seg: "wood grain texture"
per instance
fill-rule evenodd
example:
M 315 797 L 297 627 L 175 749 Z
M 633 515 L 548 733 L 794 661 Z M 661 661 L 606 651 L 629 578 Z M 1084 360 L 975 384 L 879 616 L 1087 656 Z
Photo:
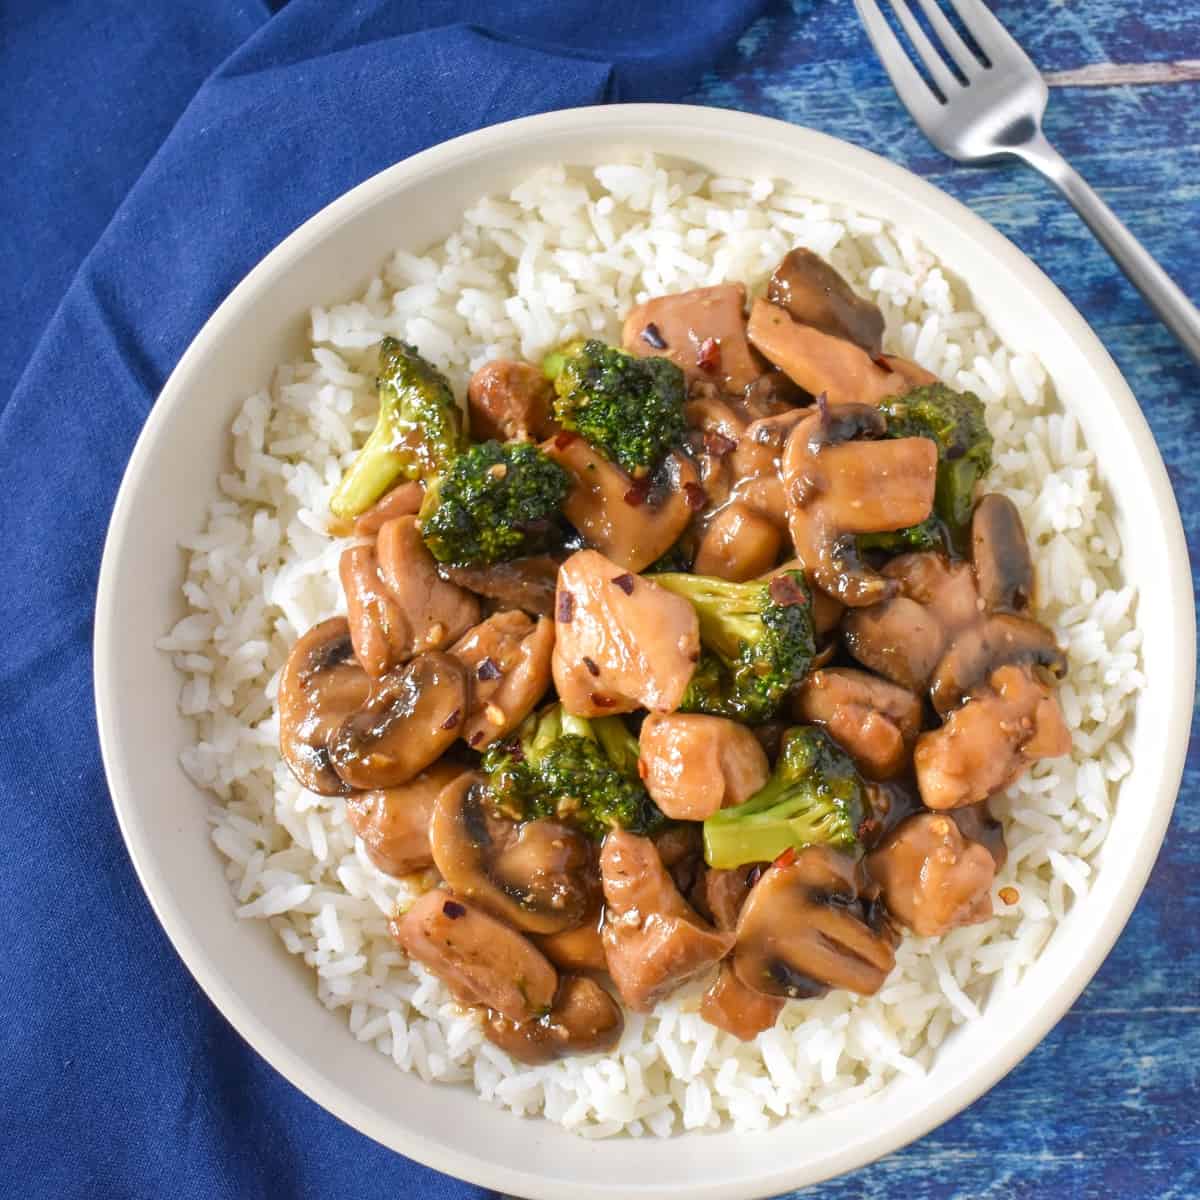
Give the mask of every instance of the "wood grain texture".
M 1038 1049 L 1004 1081 L 957 1118 L 908 1148 L 841 1180 L 794 1195 L 832 1200 L 1077 1198 L 1194 1200 L 1200 1193 L 1200 756 L 1195 725 L 1181 797 L 1150 884 L 1117 946 L 1080 1000 Z M 925 141 L 898 102 L 859 25 L 851 0 L 777 0 L 691 98 L 694 102 L 758 112 L 828 132 L 897 161 L 966 203 L 1003 232 L 1046 271 L 1091 323 L 1132 385 L 1156 436 L 1184 514 L 1195 579 L 1200 547 L 1200 371 L 1155 319 L 1066 203 L 1035 173 L 1018 165 L 968 169 L 944 158 Z M 991 0 L 991 7 L 1044 71 L 1058 75 L 1045 124 L 1047 133 L 1193 298 L 1200 298 L 1200 89 L 1188 70 L 1200 57 L 1200 15 L 1193 0 Z

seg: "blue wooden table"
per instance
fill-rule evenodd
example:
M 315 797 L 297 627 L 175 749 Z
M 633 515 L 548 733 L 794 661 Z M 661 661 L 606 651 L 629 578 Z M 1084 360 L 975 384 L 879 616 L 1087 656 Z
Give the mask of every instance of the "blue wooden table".
M 1113 953 L 1068 1015 L 1018 1069 L 959 1117 L 903 1151 L 849 1177 L 795 1195 L 839 1200 L 930 1197 L 975 1200 L 1027 1197 L 1195 1200 L 1200 1192 L 1200 751 L 1193 736 L 1182 794 L 1150 884 Z M 840 137 L 899 162 L 963 201 L 1007 235 L 1051 277 L 1086 317 L 1115 358 L 1145 410 L 1172 478 L 1186 525 L 1195 578 L 1200 532 L 1200 370 L 1173 342 L 1063 200 L 1035 173 L 1019 165 L 969 169 L 944 158 L 925 141 L 897 100 L 858 23 L 851 0 L 796 0 L 775 3 L 691 100 L 778 117 Z M 989 0 L 993 9 L 1048 77 L 1052 90 L 1045 126 L 1049 137 L 1102 194 L 1193 299 L 1200 299 L 1200 12 L 1195 0 Z

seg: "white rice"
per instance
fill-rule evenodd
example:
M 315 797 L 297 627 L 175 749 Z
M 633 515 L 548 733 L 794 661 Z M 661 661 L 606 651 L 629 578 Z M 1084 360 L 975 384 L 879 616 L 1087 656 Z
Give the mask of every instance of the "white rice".
M 731 1123 L 743 1131 L 856 1102 L 900 1076 L 923 1073 L 950 1029 L 984 1010 L 994 979 L 1016 983 L 1073 901 L 1087 892 L 1093 857 L 1110 827 L 1114 788 L 1131 767 L 1123 731 L 1142 683 L 1133 589 L 1120 576 L 1120 543 L 1096 470 L 1074 418 L 1058 410 L 1041 364 L 1006 347 L 913 234 L 839 206 L 816 202 L 778 181 L 714 178 L 645 161 L 580 172 L 543 169 L 505 196 L 480 199 L 445 243 L 420 256 L 397 251 L 359 300 L 311 312 L 311 356 L 279 367 L 270 389 L 247 399 L 233 425 L 233 462 L 204 530 L 186 541 L 188 614 L 161 643 L 185 676 L 179 706 L 196 721 L 196 743 L 183 757 L 189 775 L 212 792 L 211 825 L 240 916 L 267 921 L 312 968 L 319 1001 L 345 1012 L 349 1033 L 427 1080 L 459 1081 L 515 1113 L 543 1115 L 587 1137 L 656 1135 Z M 984 398 L 996 444 L 990 484 L 1017 502 L 1033 544 L 1043 618 L 1068 650 L 1071 672 L 1059 695 L 1075 741 L 1071 758 L 1038 765 L 994 804 L 1006 825 L 1010 859 L 995 884 L 995 918 L 936 939 L 905 938 L 894 970 L 877 996 L 859 999 L 843 992 L 788 1005 L 776 1027 L 745 1045 L 699 1019 L 700 984 L 683 991 L 648 1017 L 632 1014 L 613 1054 L 527 1068 L 490 1045 L 437 979 L 405 958 L 386 930 L 389 913 L 433 882 L 432 877 L 397 881 L 371 867 L 346 820 L 343 802 L 301 790 L 279 757 L 274 702 L 279 673 L 293 640 L 312 624 L 344 609 L 335 567 L 344 544 L 323 533 L 329 494 L 374 420 L 374 347 L 385 333 L 413 342 L 462 389 L 471 371 L 496 355 L 536 359 L 558 342 L 582 334 L 617 340 L 622 313 L 644 297 L 734 279 L 759 288 L 780 257 L 794 245 L 810 246 L 880 305 L 887 319 L 888 347 Z M 1015 888 L 1015 904 L 999 898 L 1001 888 Z

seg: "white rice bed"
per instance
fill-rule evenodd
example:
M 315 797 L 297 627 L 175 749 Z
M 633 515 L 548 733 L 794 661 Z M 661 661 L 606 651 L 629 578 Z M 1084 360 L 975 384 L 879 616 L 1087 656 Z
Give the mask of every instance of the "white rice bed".
M 542 1114 L 587 1137 L 658 1135 L 731 1123 L 743 1131 L 853 1102 L 878 1091 L 897 1076 L 923 1073 L 952 1027 L 978 1017 L 998 976 L 1013 984 L 1034 960 L 1071 903 L 1088 890 L 1093 858 L 1109 830 L 1115 787 L 1130 768 L 1123 730 L 1142 682 L 1132 588 L 1121 579 L 1119 541 L 1091 455 L 1072 416 L 1059 412 L 1041 364 L 1006 348 L 914 235 L 770 181 L 717 178 L 662 168 L 650 160 L 582 173 L 543 169 L 505 197 L 480 200 L 446 242 L 420 257 L 397 251 L 360 300 L 311 312 L 311 357 L 279 367 L 270 391 L 249 397 L 232 427 L 234 462 L 203 531 L 186 541 L 188 614 L 161 643 L 184 675 L 180 708 L 196 722 L 196 743 L 183 757 L 188 775 L 213 794 L 211 821 L 240 917 L 269 921 L 285 947 L 312 967 L 319 1000 L 346 1015 L 348 1033 L 428 1080 L 458 1081 L 519 1114 Z M 525 1068 L 490 1044 L 435 977 L 405 958 L 386 930 L 389 913 L 434 879 L 397 881 L 373 869 L 356 843 L 341 800 L 313 795 L 298 786 L 277 753 L 276 686 L 288 649 L 305 628 L 344 609 L 335 567 L 344 544 L 323 532 L 329 494 L 374 420 L 373 370 L 376 343 L 387 333 L 414 343 L 462 389 L 471 371 L 495 356 L 538 358 L 561 340 L 585 334 L 616 340 L 624 311 L 649 296 L 735 279 L 759 289 L 782 254 L 800 244 L 824 256 L 887 315 L 888 349 L 911 357 L 954 386 L 984 398 L 997 461 L 988 483 L 1017 502 L 1033 544 L 1043 618 L 1068 650 L 1071 674 L 1058 693 L 1075 742 L 1071 758 L 1040 764 L 994 805 L 1006 826 L 1010 859 L 995 884 L 995 918 L 938 939 L 905 938 L 886 986 L 869 999 L 841 992 L 788 1005 L 776 1027 L 744 1045 L 698 1017 L 700 985 L 678 994 L 647 1017 L 629 1014 L 622 1042 L 612 1054 Z M 1011 886 L 1020 897 L 1010 905 L 998 893 Z

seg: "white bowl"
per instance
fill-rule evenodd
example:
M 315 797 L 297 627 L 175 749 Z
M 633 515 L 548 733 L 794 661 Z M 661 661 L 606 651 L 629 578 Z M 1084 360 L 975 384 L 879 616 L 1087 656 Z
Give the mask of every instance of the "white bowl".
M 133 453 L 113 514 L 100 579 L 95 631 L 96 695 L 100 735 L 113 802 L 131 855 L 156 914 L 189 969 L 228 1020 L 274 1067 L 321 1105 L 377 1141 L 443 1171 L 499 1190 L 547 1200 L 634 1197 L 744 1198 L 780 1193 L 858 1167 L 918 1137 L 971 1102 L 1022 1059 L 1070 1006 L 1114 943 L 1141 892 L 1167 825 L 1180 779 L 1192 705 L 1195 619 L 1183 530 L 1164 467 L 1134 397 L 1105 350 L 1065 297 L 1013 245 L 963 206 L 887 161 L 826 136 L 769 119 L 695 107 L 647 105 L 574 110 L 517 121 L 456 139 L 388 169 L 334 202 L 294 233 L 247 276 L 200 332 L 165 386 Z M 446 236 L 478 195 L 508 188 L 537 165 L 561 161 L 592 164 L 649 151 L 693 162 L 716 173 L 789 178 L 814 195 L 845 203 L 910 228 L 972 288 L 976 304 L 1009 345 L 1038 354 L 1066 407 L 1077 415 L 1119 514 L 1128 578 L 1142 585 L 1138 608 L 1148 686 L 1138 701 L 1130 772 L 1087 899 L 1075 905 L 1016 990 L 945 1041 L 927 1078 L 899 1081 L 881 1097 L 758 1135 L 724 1133 L 592 1143 L 541 1120 L 524 1120 L 490 1107 L 459 1087 L 427 1085 L 348 1035 L 344 1020 L 316 1002 L 312 972 L 288 955 L 265 923 L 239 921 L 204 818 L 205 799 L 181 771 L 177 756 L 193 735 L 175 708 L 181 681 L 154 641 L 182 615 L 180 535 L 200 528 L 228 454 L 229 424 L 242 397 L 266 385 L 275 363 L 301 354 L 310 304 L 345 300 L 359 293 L 397 243 L 416 252 Z

